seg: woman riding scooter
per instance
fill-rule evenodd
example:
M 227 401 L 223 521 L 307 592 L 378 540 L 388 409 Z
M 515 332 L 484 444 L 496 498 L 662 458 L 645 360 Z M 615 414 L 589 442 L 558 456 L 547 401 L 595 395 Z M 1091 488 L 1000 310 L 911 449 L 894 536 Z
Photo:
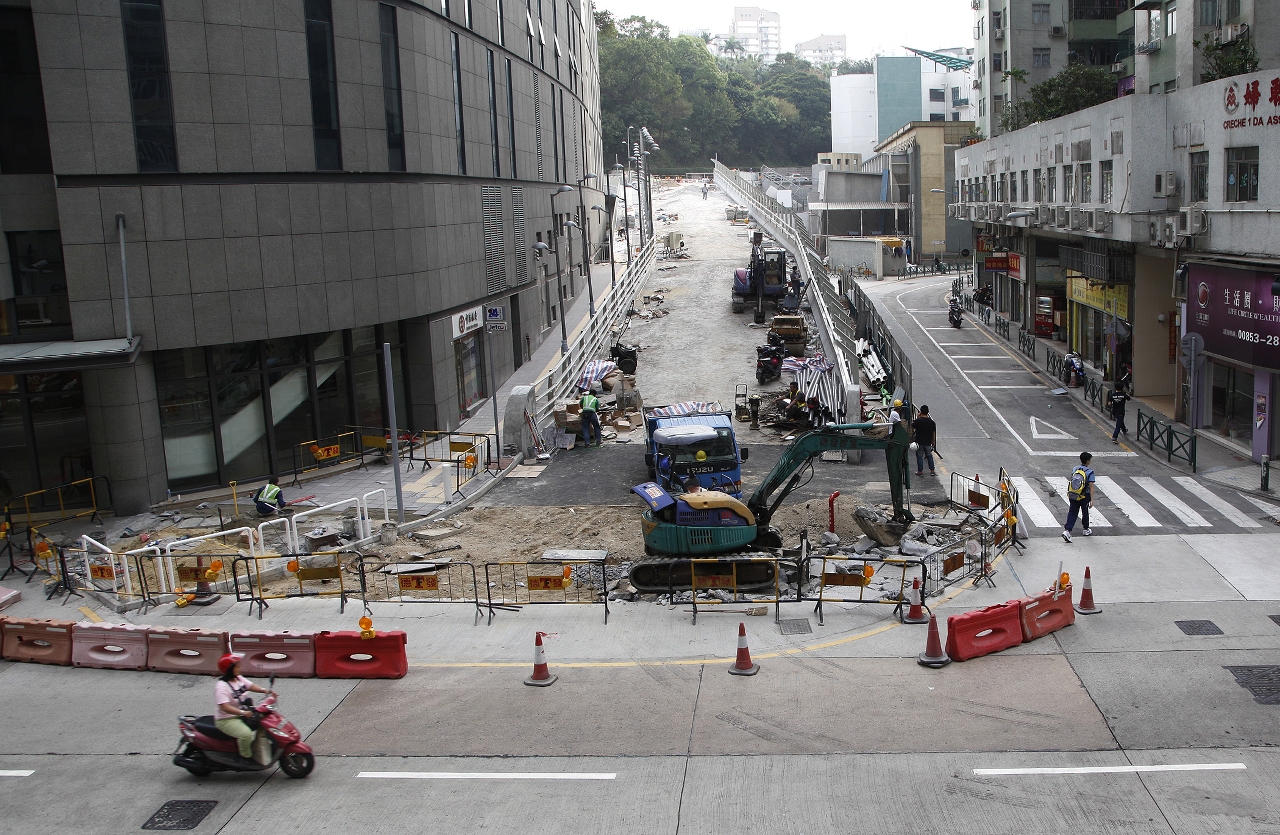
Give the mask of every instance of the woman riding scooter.
M 257 731 L 244 722 L 245 718 L 254 718 L 255 714 L 243 697 L 247 691 L 272 695 L 273 691 L 252 683 L 249 679 L 241 675 L 240 663 L 244 656 L 236 653 L 229 653 L 219 658 L 218 667 L 220 674 L 215 686 L 215 723 L 219 731 L 236 739 L 240 756 L 253 763 L 253 744 Z

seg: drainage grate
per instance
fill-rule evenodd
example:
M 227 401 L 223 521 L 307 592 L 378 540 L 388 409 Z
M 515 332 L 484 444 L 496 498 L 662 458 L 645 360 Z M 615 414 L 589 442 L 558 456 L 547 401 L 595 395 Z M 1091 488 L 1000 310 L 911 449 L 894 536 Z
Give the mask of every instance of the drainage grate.
M 196 829 L 203 820 L 216 806 L 219 801 L 195 800 L 173 800 L 165 803 L 141 828 L 145 830 L 174 831 L 182 831 Z
M 1208 620 L 1189 620 L 1187 621 L 1175 621 L 1175 625 L 1179 627 L 1185 634 L 1199 636 L 1224 635 L 1223 631 L 1213 622 Z
M 1271 615 L 1267 617 L 1269 617 L 1272 621 L 1278 625 L 1280 625 L 1280 615 Z
M 798 619 L 782 619 L 778 621 L 782 635 L 809 634 L 813 632 L 811 621 L 807 618 L 802 618 Z
M 1274 665 L 1259 665 L 1257 666 L 1224 666 L 1235 678 L 1238 684 L 1247 689 L 1252 693 L 1257 704 L 1274 705 L 1280 704 L 1280 666 Z

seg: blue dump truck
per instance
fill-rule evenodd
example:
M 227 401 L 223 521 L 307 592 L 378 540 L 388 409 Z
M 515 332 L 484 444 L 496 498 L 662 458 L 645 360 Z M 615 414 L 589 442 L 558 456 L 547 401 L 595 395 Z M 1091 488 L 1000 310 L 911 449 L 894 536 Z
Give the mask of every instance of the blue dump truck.
M 748 449 L 737 445 L 730 413 L 721 411 L 670 415 L 671 407 L 644 407 L 643 412 L 646 430 L 646 462 L 651 478 L 667 490 L 680 491 L 687 475 L 696 475 L 703 489 L 720 491 L 741 498 L 741 463 L 748 459 Z

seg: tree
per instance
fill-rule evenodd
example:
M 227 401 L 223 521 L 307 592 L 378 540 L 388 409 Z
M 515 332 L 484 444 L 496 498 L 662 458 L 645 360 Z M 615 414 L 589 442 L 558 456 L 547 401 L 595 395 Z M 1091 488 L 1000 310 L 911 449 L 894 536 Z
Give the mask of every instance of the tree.
M 1102 69 L 1081 65 L 1074 65 L 1066 68 L 1053 77 L 1029 88 L 1027 99 L 1008 104 L 1000 114 L 999 123 L 1004 131 L 1013 131 L 1034 123 L 1049 120 L 1112 100 L 1116 97 L 1116 81 L 1110 73 Z M 1015 80 L 1015 91 L 1019 73 L 1025 81 L 1025 70 L 1009 69 L 1004 75 Z
M 1247 34 L 1227 44 L 1195 40 L 1192 45 L 1200 50 L 1203 60 L 1201 79 L 1202 83 L 1223 79 L 1238 75 L 1256 72 L 1259 66 L 1259 60 L 1251 36 Z
M 612 13 L 606 10 L 598 10 L 594 12 L 595 25 L 598 37 L 598 40 L 611 37 L 617 37 L 618 34 L 614 17 Z
M 836 75 L 863 74 L 870 74 L 874 72 L 874 58 L 864 58 L 852 60 L 846 59 L 842 61 L 836 66 Z
M 652 38 L 666 40 L 670 38 L 670 29 L 662 23 L 650 20 L 642 16 L 631 16 L 616 22 L 616 27 L 620 37 L 633 38 Z
M 731 36 L 724 41 L 721 50 L 731 56 L 738 56 L 745 52 L 745 46 L 734 37 Z
M 1010 68 L 1002 72 L 1002 80 L 1012 81 L 1013 98 L 1011 103 L 1005 106 L 1000 116 L 1000 123 L 1003 130 L 1010 131 L 1019 129 L 1028 123 L 1023 121 L 1028 117 L 1027 108 L 1020 107 L 1018 99 L 1018 84 L 1026 82 L 1028 75 L 1026 69 Z

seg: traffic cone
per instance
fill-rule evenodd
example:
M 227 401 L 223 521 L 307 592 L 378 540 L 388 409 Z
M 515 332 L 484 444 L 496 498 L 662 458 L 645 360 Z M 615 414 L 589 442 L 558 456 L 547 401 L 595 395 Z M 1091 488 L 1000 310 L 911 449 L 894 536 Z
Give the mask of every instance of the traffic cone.
M 1080 614 L 1095 614 L 1101 612 L 1101 609 L 1096 606 L 1093 597 L 1090 568 L 1086 565 L 1079 603 L 1075 607 L 1075 611 Z
M 920 578 L 915 578 L 908 594 L 910 605 L 908 611 L 901 621 L 906 624 L 922 624 L 930 622 L 930 617 L 925 615 L 922 610 L 922 594 Z
M 532 676 L 524 681 L 527 686 L 546 687 L 551 685 L 557 680 L 557 676 L 550 674 L 546 660 L 542 639 L 545 633 L 539 632 L 535 633 L 534 668 Z
M 745 623 L 740 621 L 738 640 L 737 656 L 735 664 L 727 670 L 730 674 L 742 676 L 752 676 L 758 673 L 760 668 L 758 664 L 754 664 L 751 658 L 747 641 Z
M 936 617 L 932 613 L 929 617 L 929 629 L 925 653 L 918 655 L 918 664 L 937 669 L 945 666 L 953 661 L 942 648 Z

